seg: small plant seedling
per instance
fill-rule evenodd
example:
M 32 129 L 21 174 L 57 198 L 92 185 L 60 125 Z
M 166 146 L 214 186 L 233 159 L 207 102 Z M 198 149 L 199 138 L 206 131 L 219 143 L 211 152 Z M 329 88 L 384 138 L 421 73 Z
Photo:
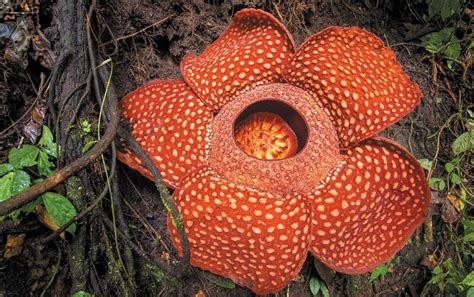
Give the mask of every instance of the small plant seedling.
M 400 256 L 396 256 L 398 257 L 393 258 L 389 261 L 377 267 L 370 272 L 369 279 L 368 277 L 369 282 L 372 282 L 376 280 L 376 279 L 383 278 L 387 275 L 387 273 L 391 272 L 391 266 L 395 264 L 400 258 Z
M 319 292 L 324 297 L 329 297 L 329 291 L 325 283 L 317 277 L 312 277 L 309 281 L 309 287 L 310 291 L 313 296 L 317 296 Z

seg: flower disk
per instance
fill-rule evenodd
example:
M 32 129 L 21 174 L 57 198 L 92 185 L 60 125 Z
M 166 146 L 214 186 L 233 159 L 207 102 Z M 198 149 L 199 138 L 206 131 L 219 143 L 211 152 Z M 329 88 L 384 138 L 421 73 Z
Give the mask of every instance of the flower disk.
M 293 192 L 304 193 L 309 191 L 319 184 L 326 176 L 341 160 L 339 153 L 338 141 L 335 130 L 325 112 L 317 104 L 313 97 L 301 89 L 287 84 L 271 84 L 257 87 L 251 91 L 244 93 L 234 100 L 226 105 L 213 120 L 208 163 L 217 173 L 230 181 L 267 192 L 287 194 Z M 267 112 L 276 113 L 283 117 L 287 124 L 294 127 L 293 131 L 298 136 L 298 148 L 295 155 L 282 159 L 272 160 L 258 159 L 249 155 L 242 150 L 236 142 L 234 128 L 239 125 L 239 119 L 248 113 L 255 114 L 254 112 Z
M 246 118 L 243 122 L 239 124 L 235 133 L 235 139 L 240 148 L 247 154 L 256 158 L 265 160 L 284 159 L 293 156 L 296 152 L 298 145 L 297 137 L 291 128 L 281 117 L 276 114 L 267 112 L 257 112 Z

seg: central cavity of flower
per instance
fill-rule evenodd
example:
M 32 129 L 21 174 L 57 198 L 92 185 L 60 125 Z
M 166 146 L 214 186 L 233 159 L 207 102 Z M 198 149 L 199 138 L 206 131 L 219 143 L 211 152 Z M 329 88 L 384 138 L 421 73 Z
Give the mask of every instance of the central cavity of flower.
M 307 134 L 307 129 L 303 119 L 295 110 L 288 105 L 280 101 L 272 100 L 264 100 L 253 104 L 249 106 L 240 114 L 235 123 L 234 130 L 234 137 L 235 141 L 242 151 L 248 155 L 261 160 L 274 160 L 285 159 L 293 156 L 300 151 L 306 142 Z

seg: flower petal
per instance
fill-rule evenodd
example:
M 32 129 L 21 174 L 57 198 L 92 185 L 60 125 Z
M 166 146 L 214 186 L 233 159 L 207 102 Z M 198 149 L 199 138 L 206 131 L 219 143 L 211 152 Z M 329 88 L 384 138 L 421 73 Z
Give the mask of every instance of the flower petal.
M 403 247 L 413 232 L 423 221 L 430 202 L 430 192 L 426 182 L 423 170 L 415 158 L 403 148 L 396 143 L 384 138 L 373 138 L 367 140 L 358 146 L 347 151 L 347 158 L 335 174 L 329 178 L 326 186 L 316 190 L 312 198 L 313 210 L 312 229 L 313 237 L 311 248 L 312 253 L 328 266 L 343 273 L 354 274 L 364 273 L 385 262 Z
M 296 276 L 305 260 L 309 242 L 311 219 L 309 203 L 297 196 L 283 196 L 260 192 L 244 186 L 237 185 L 219 177 L 211 168 L 204 167 L 185 178 L 174 194 L 174 198 L 183 218 L 185 229 L 190 243 L 191 265 L 199 267 L 230 279 L 258 294 L 264 294 L 277 291 L 284 287 L 292 278 Z M 181 250 L 176 231 L 169 220 L 168 225 L 174 244 Z
M 243 9 L 235 14 L 230 25 L 218 39 L 214 42 L 199 56 L 188 54 L 184 57 L 181 63 L 181 68 L 184 79 L 206 104 L 209 108 L 215 111 L 241 93 L 258 85 L 281 81 L 282 66 L 287 64 L 295 48 L 293 39 L 282 23 L 270 14 L 261 10 L 251 9 Z
M 141 87 L 124 97 L 122 101 L 122 116 L 131 124 L 132 134 L 161 172 L 163 178 L 166 184 L 171 187 L 175 188 L 183 177 L 206 162 L 206 153 L 205 146 L 207 142 L 207 128 L 212 118 L 212 114 L 183 81 L 177 80 L 155 80 Z M 130 152 L 120 152 L 118 155 L 119 159 L 130 167 L 137 170 L 146 177 L 153 180 L 151 172 L 143 166 L 143 162 L 136 156 Z
M 421 92 L 417 84 L 411 81 L 398 62 L 392 50 L 384 46 L 383 41 L 373 34 L 357 27 L 344 28 L 340 27 L 330 27 L 308 38 L 298 50 L 284 71 L 285 78 L 294 85 L 302 87 L 316 95 L 322 105 L 330 115 L 338 132 L 342 148 L 348 148 L 384 129 L 400 119 L 416 107 L 420 103 Z

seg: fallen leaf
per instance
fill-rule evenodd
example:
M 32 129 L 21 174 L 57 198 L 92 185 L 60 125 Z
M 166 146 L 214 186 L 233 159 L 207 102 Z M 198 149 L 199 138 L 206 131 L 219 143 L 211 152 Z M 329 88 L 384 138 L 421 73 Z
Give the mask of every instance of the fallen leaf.
M 7 237 L 6 245 L 4 253 L 4 258 L 8 259 L 14 257 L 18 255 L 22 252 L 25 239 L 25 235 L 26 234 L 23 233 L 19 234 L 8 234 Z
M 169 253 L 165 252 L 163 252 L 160 257 L 161 260 L 166 262 L 169 263 L 170 263 L 170 257 Z
M 59 229 L 59 226 L 53 222 L 53 221 L 46 210 L 42 205 L 37 205 L 34 211 L 38 216 L 39 221 L 44 225 L 50 229 L 50 230 L 55 231 Z M 64 240 L 65 240 L 65 233 L 61 232 L 59 236 Z
M 292 280 L 293 282 L 300 283 L 304 283 L 305 281 L 304 277 L 300 274 L 296 275 Z
M 420 265 L 425 267 L 431 270 L 435 268 L 438 263 L 437 257 L 433 254 L 432 255 L 428 255 L 423 258 L 420 263 Z
M 205 293 L 201 290 L 194 296 L 197 297 L 205 297 L 206 296 Z
M 456 209 L 453 205 L 453 204 L 448 201 L 446 201 L 442 206 L 441 212 L 441 216 L 444 222 L 451 224 L 457 222 L 461 217 L 462 216 Z
M 441 216 L 444 222 L 449 223 L 454 223 L 458 221 L 461 217 L 462 216 L 461 212 L 464 207 L 464 202 L 456 195 L 452 193 L 449 193 L 446 197 L 442 206 L 441 212 Z
M 465 205 L 464 201 L 461 199 L 456 195 L 452 193 L 449 193 L 447 196 L 447 200 L 453 205 L 458 212 L 460 212 L 464 209 Z

